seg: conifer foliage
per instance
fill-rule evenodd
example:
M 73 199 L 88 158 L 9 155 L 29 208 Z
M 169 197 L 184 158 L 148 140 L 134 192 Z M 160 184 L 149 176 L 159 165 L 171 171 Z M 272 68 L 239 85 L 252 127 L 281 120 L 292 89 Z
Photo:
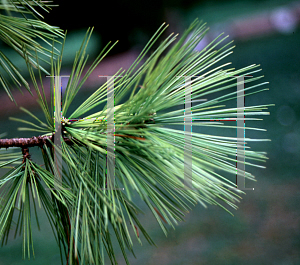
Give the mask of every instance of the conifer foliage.
M 231 128 L 237 127 L 225 125 L 222 119 L 233 119 L 237 117 L 237 108 L 226 108 L 224 102 L 238 98 L 235 90 L 231 90 L 237 86 L 236 75 L 253 75 L 247 81 L 246 96 L 263 91 L 267 82 L 257 83 L 263 76 L 257 76 L 259 65 L 252 65 L 241 69 L 227 68 L 231 63 L 224 63 L 224 58 L 233 52 L 232 42 L 225 43 L 226 37 L 219 36 L 201 51 L 195 49 L 209 28 L 196 19 L 181 37 L 173 34 L 158 43 L 159 38 L 168 25 L 163 24 L 152 37 L 131 67 L 115 74 L 114 89 L 115 162 L 113 187 L 107 172 L 108 136 L 111 132 L 108 128 L 107 116 L 110 110 L 107 104 L 99 112 L 99 106 L 107 102 L 108 84 L 103 84 L 74 111 L 70 111 L 73 101 L 88 77 L 116 43 L 106 45 L 85 74 L 82 74 L 87 61 L 86 49 L 93 30 L 88 29 L 80 49 L 76 54 L 68 83 L 62 100 L 61 137 L 61 149 L 54 145 L 55 128 L 54 123 L 55 96 L 52 92 L 50 104 L 45 95 L 45 88 L 54 91 L 55 82 L 52 77 L 51 88 L 43 87 L 42 72 L 55 76 L 60 76 L 64 42 L 67 36 L 62 31 L 39 20 L 37 7 L 46 10 L 50 8 L 49 1 L 2 1 L 1 8 L 14 13 L 36 15 L 33 19 L 22 18 L 1 14 L 0 27 L 0 38 L 21 54 L 26 62 L 33 87 L 38 96 L 40 106 L 45 118 L 41 120 L 28 110 L 21 109 L 35 119 L 35 123 L 12 118 L 29 126 L 21 129 L 33 131 L 34 138 L 0 139 L 0 167 L 10 169 L 0 177 L 0 236 L 5 244 L 10 233 L 19 231 L 23 237 L 23 258 L 34 256 L 34 240 L 32 234 L 32 219 L 38 219 L 37 208 L 44 209 L 61 252 L 61 264 L 108 264 L 107 259 L 113 264 L 117 264 L 112 238 L 117 240 L 125 260 L 128 265 L 127 251 L 133 252 L 133 237 L 141 243 L 144 238 L 151 244 L 155 244 L 139 219 L 142 213 L 136 203 L 138 197 L 147 205 L 165 234 L 170 226 L 174 227 L 195 204 L 208 205 L 218 205 L 228 211 L 226 205 L 235 209 L 242 193 L 235 184 L 215 171 L 221 170 L 234 176 L 237 172 L 236 162 L 237 138 L 212 135 L 192 132 L 192 187 L 184 187 L 185 151 L 185 131 L 175 127 L 184 125 L 185 111 L 184 102 L 186 85 L 184 76 L 195 76 L 192 83 L 193 101 L 209 95 L 218 95 L 212 99 L 193 104 L 191 115 L 193 127 Z M 23 84 L 30 91 L 28 84 L 9 59 L 0 53 L 1 67 L 0 80 L 9 97 L 13 99 L 8 83 L 4 77 L 5 71 L 16 84 Z M 253 115 L 269 115 L 266 110 L 269 105 L 244 107 L 245 120 L 258 120 Z M 251 151 L 246 147 L 245 153 L 246 165 L 262 167 L 254 161 L 265 161 L 267 153 Z M 60 51 L 43 48 L 32 39 L 39 36 L 49 44 L 59 37 L 63 43 Z M 57 189 L 56 180 L 60 177 L 54 157 L 54 148 L 63 159 L 61 186 Z M 29 155 L 32 147 L 38 147 L 45 165 L 38 165 Z M 50 59 L 50 69 L 45 69 L 39 65 L 39 53 L 48 54 Z M 254 176 L 248 172 L 244 172 L 246 178 L 254 180 Z M 244 138 L 246 142 L 265 140 Z M 259 130 L 263 129 L 246 127 L 246 129 Z M 127 95 L 129 100 L 121 103 Z M 155 46 L 154 52 L 148 53 Z

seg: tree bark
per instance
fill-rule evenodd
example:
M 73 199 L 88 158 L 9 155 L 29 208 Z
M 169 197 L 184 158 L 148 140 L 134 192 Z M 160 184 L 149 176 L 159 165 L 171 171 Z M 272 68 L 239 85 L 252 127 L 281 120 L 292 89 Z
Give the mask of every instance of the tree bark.
M 0 148 L 18 147 L 25 148 L 37 146 L 42 146 L 46 144 L 46 145 L 51 146 L 51 143 L 47 140 L 51 140 L 53 143 L 54 138 L 53 135 L 51 136 L 35 136 L 31 138 L 20 138 L 4 139 L 0 139 Z M 72 141 L 69 138 L 65 137 L 63 137 L 65 142 L 68 144 L 72 145 Z

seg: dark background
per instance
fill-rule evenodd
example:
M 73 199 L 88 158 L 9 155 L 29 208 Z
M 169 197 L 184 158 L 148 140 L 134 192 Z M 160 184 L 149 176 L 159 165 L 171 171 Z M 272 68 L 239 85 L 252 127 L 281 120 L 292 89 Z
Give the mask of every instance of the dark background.
M 61 28 L 70 31 L 81 29 L 86 29 L 93 26 L 95 31 L 100 34 L 102 39 L 105 44 L 109 41 L 113 41 L 120 40 L 120 44 L 113 50 L 111 54 L 126 51 L 135 45 L 147 42 L 154 33 L 165 20 L 168 11 L 179 9 L 183 11 L 192 6 L 203 1 L 187 0 L 189 1 L 177 0 L 173 1 L 169 0 L 162 1 L 156 0 L 150 1 L 124 0 L 118 1 L 104 1 L 75 4 L 74 1 L 63 1 L 59 2 L 59 7 L 53 7 L 53 10 L 45 16 L 45 21 L 52 25 L 57 25 Z

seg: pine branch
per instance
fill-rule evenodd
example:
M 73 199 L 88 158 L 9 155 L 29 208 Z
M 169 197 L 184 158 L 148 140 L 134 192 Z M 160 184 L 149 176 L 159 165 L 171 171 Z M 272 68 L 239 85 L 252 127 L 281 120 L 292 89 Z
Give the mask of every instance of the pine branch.
M 0 208 L 0 235 L 8 236 L 14 211 L 19 207 L 23 217 L 19 227 L 24 227 L 24 250 L 27 242 L 32 240 L 31 232 L 30 195 L 43 205 L 48 217 L 60 249 L 71 264 L 107 264 L 103 258 L 106 251 L 112 265 L 117 263 L 112 242 L 112 234 L 117 239 L 127 265 L 128 263 L 126 249 L 133 253 L 131 229 L 140 243 L 141 232 L 149 243 L 153 242 L 137 216 L 141 211 L 135 203 L 134 192 L 138 194 L 152 212 L 163 232 L 167 235 L 167 225 L 172 226 L 184 220 L 185 214 L 191 210 L 190 206 L 200 202 L 205 208 L 207 204 L 218 205 L 231 214 L 224 204 L 236 209 L 242 192 L 236 188 L 235 184 L 217 172 L 218 170 L 235 175 L 239 173 L 254 181 L 254 175 L 236 167 L 238 153 L 244 156 L 246 165 L 261 167 L 247 160 L 265 161 L 267 153 L 247 150 L 238 152 L 238 138 L 206 134 L 195 132 L 189 138 L 193 169 L 189 177 L 185 174 L 187 144 L 185 131 L 167 127 L 175 125 L 186 126 L 185 118 L 190 114 L 194 126 L 209 126 L 223 129 L 227 128 L 236 130 L 239 126 L 227 126 L 219 121 L 237 119 L 238 112 L 243 109 L 244 120 L 259 120 L 251 115 L 270 115 L 265 110 L 269 105 L 228 108 L 223 103 L 240 97 L 235 90 L 228 90 L 237 86 L 237 75 L 251 75 L 261 70 L 257 64 L 239 69 L 225 69 L 230 63 L 214 67 L 222 59 L 232 53 L 231 42 L 219 48 L 218 46 L 226 37 L 219 40 L 220 35 L 200 52 L 195 52 L 195 48 L 207 31 L 204 25 L 196 20 L 175 44 L 176 36 L 170 35 L 151 55 L 141 67 L 134 69 L 166 27 L 164 25 L 158 30 L 129 70 L 123 74 L 118 72 L 114 85 L 114 115 L 115 157 L 114 164 L 115 176 L 114 183 L 116 189 L 107 189 L 108 178 L 110 170 L 107 134 L 112 122 L 108 119 L 111 108 L 108 103 L 99 112 L 99 106 L 109 100 L 108 84 L 100 87 L 73 112 L 69 115 L 68 110 L 85 81 L 111 48 L 104 48 L 81 81 L 80 80 L 86 61 L 86 46 L 91 33 L 88 31 L 80 49 L 76 55 L 70 78 L 61 104 L 61 128 L 62 144 L 59 153 L 66 166 L 62 168 L 61 189 L 55 189 L 55 180 L 58 175 L 53 147 L 55 127 L 53 123 L 53 114 L 55 103 L 54 95 L 51 96 L 51 107 L 47 105 L 40 70 L 41 89 L 38 87 L 32 67 L 27 60 L 28 67 L 46 122 L 42 121 L 32 113 L 22 108 L 35 122 L 18 119 L 12 119 L 27 124 L 32 128 L 18 128 L 46 134 L 29 138 L 0 139 L 0 148 L 22 147 L 22 154 L 6 155 L 10 152 L 1 150 L 0 157 L 5 161 L 0 164 L 0 168 L 17 162 L 13 168 L 0 179 L 0 188 L 5 185 L 10 188 L 3 189 L 3 199 L 5 207 Z M 224 92 L 225 94 L 192 106 L 192 111 L 187 111 L 183 106 L 186 99 L 186 86 L 184 76 L 195 76 L 193 83 L 193 100 L 200 99 L 214 93 Z M 44 162 L 44 168 L 30 160 L 29 147 L 40 146 Z M 55 91 L 54 76 L 60 76 L 62 53 L 56 62 L 53 57 L 51 61 L 52 90 Z M 252 91 L 267 82 L 246 86 L 246 96 L 266 90 Z M 192 189 L 184 187 L 183 182 L 187 176 L 192 183 Z M 248 78 L 245 84 L 259 80 L 262 76 Z M 253 139 L 244 137 L 244 141 L 265 141 L 268 139 Z M 126 94 L 131 91 L 131 97 L 121 105 Z M 17 206 L 17 193 L 22 199 L 22 204 Z M 260 130 L 264 129 L 244 127 L 244 129 Z M 50 190 L 51 198 L 44 187 Z M 111 234 L 109 228 L 115 232 Z M 88 115 L 89 110 L 94 112 Z
M 34 136 L 30 138 L 18 138 L 4 139 L 0 139 L 0 149 L 2 148 L 19 147 L 25 148 L 38 146 L 40 147 L 44 145 L 51 146 L 49 139 L 52 143 L 54 140 L 54 134 L 50 135 L 52 136 L 47 135 L 41 136 Z M 63 138 L 64 142 L 68 145 L 72 145 L 75 141 L 80 145 L 86 145 L 77 139 L 69 138 L 65 136 L 63 136 Z M 114 134 L 114 136 L 117 136 L 125 138 L 129 138 L 137 140 L 141 140 L 143 141 L 147 138 L 134 136 L 132 135 Z M 141 128 L 146 128 L 145 124 L 150 123 L 155 123 L 154 119 L 152 118 L 147 119 L 142 125 L 133 125 L 135 130 L 136 129 Z M 126 123 L 127 126 L 131 125 L 130 123 Z M 63 129 L 64 131 L 64 123 L 62 123 Z
M 52 144 L 47 140 L 51 140 L 53 143 L 54 135 L 51 136 L 36 136 L 29 138 L 20 138 L 4 139 L 0 139 L 0 148 L 20 147 L 24 148 L 29 147 L 41 146 L 45 145 L 49 146 Z M 68 144 L 72 144 L 72 142 L 69 138 L 65 137 L 64 138 L 65 142 Z

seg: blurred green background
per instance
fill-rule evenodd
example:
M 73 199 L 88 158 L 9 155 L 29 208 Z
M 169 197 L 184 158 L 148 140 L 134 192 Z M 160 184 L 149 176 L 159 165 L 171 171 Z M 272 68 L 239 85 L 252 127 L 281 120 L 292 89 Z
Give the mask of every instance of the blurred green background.
M 203 43 L 215 37 L 223 31 L 235 40 L 236 47 L 233 54 L 225 58 L 222 62 L 231 62 L 236 69 L 253 64 L 261 64 L 263 81 L 269 81 L 269 90 L 246 98 L 246 106 L 275 103 L 275 107 L 269 107 L 270 115 L 263 117 L 263 121 L 245 124 L 267 129 L 265 132 L 246 131 L 246 137 L 271 139 L 271 142 L 262 142 L 250 144 L 251 148 L 258 151 L 266 151 L 269 158 L 264 169 L 245 167 L 256 176 L 257 182 L 246 181 L 246 187 L 254 187 L 255 191 L 247 191 L 233 217 L 216 206 L 210 206 L 206 209 L 198 204 L 186 217 L 186 221 L 178 226 L 175 231 L 170 227 L 167 239 L 150 213 L 142 203 L 137 203 L 145 210 L 145 215 L 139 217 L 158 247 L 150 246 L 143 237 L 143 247 L 135 241 L 135 253 L 137 258 L 130 256 L 131 264 L 160 265 L 229 264 L 259 264 L 292 265 L 300 264 L 300 181 L 299 177 L 300 167 L 300 75 L 299 68 L 300 54 L 299 1 L 177 1 L 159 1 L 143 6 L 145 2 L 133 1 L 130 5 L 125 1 L 114 1 L 116 8 L 115 14 L 112 5 L 98 6 L 98 18 L 92 3 L 84 7 L 79 6 L 66 12 L 67 1 L 62 4 L 62 10 L 53 10 L 53 16 L 50 21 L 51 13 L 46 17 L 46 21 L 61 28 L 70 30 L 70 46 L 66 46 L 65 65 L 66 73 L 71 66 L 73 50 L 79 46 L 86 27 L 95 25 L 95 32 L 88 50 L 92 58 L 111 36 L 120 40 L 119 48 L 112 53 L 117 58 L 118 54 L 139 49 L 164 21 L 170 22 L 170 30 L 182 31 L 197 17 L 208 23 L 211 30 Z M 0 264 L 42 264 L 49 265 L 60 264 L 59 251 L 44 213 L 39 211 L 41 230 L 35 229 L 34 239 L 35 259 L 22 261 L 22 237 L 12 238 L 4 247 L 0 248 Z M 0 117 L 1 125 L 0 133 L 7 132 L 7 138 L 16 137 L 31 137 L 33 134 L 16 131 L 19 124 L 8 120 L 9 116 L 31 120 L 21 112 L 6 108 Z M 76 105 L 93 92 L 91 89 L 83 90 L 77 98 Z M 42 163 L 37 150 L 30 150 L 33 159 Z M 42 118 L 38 107 L 34 105 L 29 109 Z M 120 251 L 117 247 L 119 264 L 125 264 Z M 274 26 L 271 30 L 263 26 L 264 20 Z M 289 17 L 288 11 L 292 13 L 293 17 Z M 17 89 L 13 95 L 18 95 Z M 95 23 L 99 17 L 99 24 Z

